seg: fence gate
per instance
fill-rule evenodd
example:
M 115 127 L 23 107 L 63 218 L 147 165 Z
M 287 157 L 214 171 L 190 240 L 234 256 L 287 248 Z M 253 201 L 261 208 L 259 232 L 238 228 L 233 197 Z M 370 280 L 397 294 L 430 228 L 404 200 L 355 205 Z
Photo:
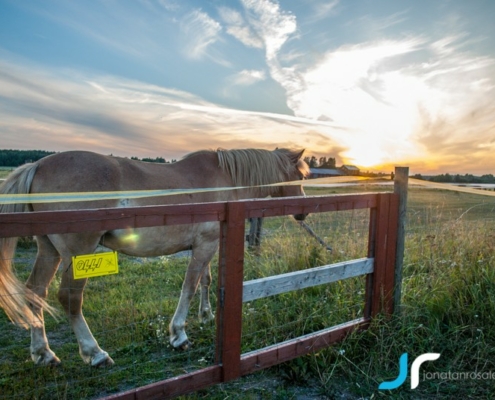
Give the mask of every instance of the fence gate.
M 225 203 L 225 217 L 222 222 L 219 267 L 218 271 L 216 365 L 184 375 L 111 396 L 105 399 L 157 399 L 170 398 L 234 379 L 324 348 L 341 340 L 353 330 L 367 328 L 372 317 L 381 312 L 389 314 L 393 312 L 394 271 L 396 251 L 399 197 L 392 193 L 324 196 L 231 202 Z M 247 282 L 243 282 L 245 223 L 246 218 L 269 217 L 294 214 L 350 210 L 370 208 L 370 220 L 367 258 L 350 261 Z M 363 317 L 332 327 L 241 355 L 242 307 L 244 302 L 290 290 L 331 282 L 359 275 L 366 275 L 366 291 Z
M 0 214 L 0 237 L 43 235 L 51 233 L 67 233 L 111 229 L 219 221 L 221 226 L 216 317 L 216 360 L 214 365 L 186 374 L 106 397 L 106 399 L 119 399 L 126 400 L 171 398 L 234 379 L 321 349 L 339 341 L 355 329 L 365 329 L 377 313 L 392 314 L 394 305 L 394 268 L 395 264 L 398 220 L 399 196 L 393 193 L 375 193 L 331 196 L 320 196 L 196 204 L 93 210 Z M 266 278 L 243 282 L 245 219 L 289 215 L 349 210 L 369 209 L 370 219 L 367 257 Z M 244 302 L 284 292 L 322 284 L 360 275 L 366 275 L 365 299 L 363 317 L 244 354 L 241 353 L 242 307 Z

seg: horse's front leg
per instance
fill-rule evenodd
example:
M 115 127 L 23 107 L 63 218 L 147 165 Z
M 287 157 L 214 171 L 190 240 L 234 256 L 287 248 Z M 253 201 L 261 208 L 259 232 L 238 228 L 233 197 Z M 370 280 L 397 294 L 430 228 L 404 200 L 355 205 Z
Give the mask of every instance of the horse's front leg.
M 80 354 L 84 362 L 96 367 L 105 366 L 112 366 L 114 362 L 107 353 L 101 349 L 92 334 L 87 324 L 82 312 L 83 292 L 87 279 L 73 279 L 72 265 L 68 268 L 64 268 L 64 270 L 58 295 L 60 301 L 70 321 L 70 323 L 78 341 Z
M 197 289 L 201 277 L 206 274 L 205 270 L 208 269 L 209 263 L 217 248 L 216 242 L 207 244 L 193 249 L 193 253 L 189 264 L 187 270 L 183 284 L 179 302 L 173 317 L 169 326 L 170 336 L 170 343 L 175 348 L 187 349 L 190 345 L 185 329 L 185 325 L 190 303 Z M 208 272 L 207 277 L 210 276 Z
M 210 264 L 208 264 L 203 273 L 201 277 L 200 285 L 201 285 L 199 312 L 198 316 L 200 321 L 205 324 L 213 320 L 214 320 L 215 316 L 212 310 L 209 297 L 209 291 L 211 283 L 211 271 Z

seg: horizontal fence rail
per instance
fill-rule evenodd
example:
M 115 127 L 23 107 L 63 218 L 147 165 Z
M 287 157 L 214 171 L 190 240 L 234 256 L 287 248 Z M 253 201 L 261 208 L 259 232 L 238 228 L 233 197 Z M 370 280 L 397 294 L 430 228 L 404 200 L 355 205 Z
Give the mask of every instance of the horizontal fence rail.
M 262 298 L 284 293 L 291 291 L 303 289 L 319 285 L 372 273 L 374 264 L 374 258 L 364 258 L 362 259 L 354 260 L 327 265 L 313 268 L 249 281 L 244 283 L 243 288 L 243 302 L 247 302 Z
M 393 309 L 394 267 L 396 251 L 398 212 L 398 196 L 392 193 L 361 194 L 301 197 L 196 204 L 62 211 L 0 214 L 0 237 L 32 236 L 59 233 L 70 233 L 129 228 L 141 228 L 164 225 L 191 224 L 214 221 L 220 223 L 221 229 L 218 272 L 216 354 L 215 365 L 200 370 L 106 397 L 108 399 L 157 399 L 170 398 L 233 379 L 323 348 L 339 341 L 354 330 L 367 328 L 373 316 L 380 312 L 391 313 Z M 246 218 L 254 218 L 350 210 L 370 209 L 368 257 L 271 277 L 243 282 L 245 223 Z M 241 354 L 242 313 L 243 302 L 354 277 L 366 275 L 364 317 L 264 348 Z

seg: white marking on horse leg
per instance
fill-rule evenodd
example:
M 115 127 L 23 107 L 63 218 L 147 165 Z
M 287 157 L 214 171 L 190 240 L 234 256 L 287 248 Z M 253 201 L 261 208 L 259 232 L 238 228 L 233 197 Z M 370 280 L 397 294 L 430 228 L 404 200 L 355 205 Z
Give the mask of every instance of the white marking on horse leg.
M 114 362 L 107 353 L 101 349 L 92 334 L 82 314 L 83 313 L 71 316 L 70 321 L 79 345 L 79 352 L 84 362 L 95 367 L 106 366 L 110 366 L 114 364 Z
M 211 250 L 206 253 L 206 258 L 204 252 L 200 252 L 202 259 L 197 259 L 194 255 L 198 253 L 198 249 L 193 249 L 193 254 L 186 273 L 178 305 L 171 322 L 169 326 L 170 336 L 170 343 L 175 348 L 187 349 L 189 345 L 187 334 L 185 332 L 185 325 L 190 303 L 190 302 L 196 291 L 201 277 L 207 267 L 212 256 Z
M 201 285 L 200 301 L 199 312 L 198 316 L 200 321 L 205 324 L 213 320 L 214 320 L 215 316 L 212 310 L 209 297 L 209 291 L 211 283 L 211 275 L 210 264 L 205 269 L 201 277 L 200 285 Z
M 41 327 L 35 327 L 31 328 L 31 343 L 30 350 L 32 359 L 36 365 L 60 365 L 60 360 L 55 354 L 49 347 L 45 332 L 44 325 Z
M 175 348 L 181 348 L 185 350 L 189 347 L 189 343 L 187 335 L 185 332 L 185 324 L 189 307 L 190 302 L 194 294 L 195 290 L 191 292 L 188 287 L 185 286 L 186 281 L 185 281 L 182 289 L 178 305 L 169 326 L 170 336 L 170 344 Z

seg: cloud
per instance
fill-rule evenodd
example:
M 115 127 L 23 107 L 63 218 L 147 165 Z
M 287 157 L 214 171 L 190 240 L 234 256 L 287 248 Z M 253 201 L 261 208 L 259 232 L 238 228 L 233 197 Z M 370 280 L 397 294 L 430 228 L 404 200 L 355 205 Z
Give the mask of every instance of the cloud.
M 253 29 L 249 25 L 245 18 L 236 10 L 224 6 L 219 8 L 219 14 L 226 26 L 226 32 L 248 47 L 257 48 L 261 49 L 264 45 L 263 41 Z
M 340 0 L 324 1 L 320 1 L 310 1 L 311 12 L 310 16 L 306 18 L 305 23 L 309 23 L 313 24 L 324 19 L 325 19 L 334 14 L 336 9 L 340 2 Z
M 200 59 L 207 55 L 208 50 L 219 38 L 219 34 L 222 29 L 220 24 L 203 11 L 199 10 L 195 10 L 185 16 L 181 23 L 181 31 L 184 36 L 185 43 L 183 51 L 187 58 L 196 59 Z
M 231 76 L 229 80 L 231 84 L 235 85 L 244 86 L 248 86 L 266 79 L 265 71 L 255 70 L 243 70 L 238 73 L 232 76 Z
M 56 151 L 80 149 L 125 156 L 162 156 L 167 159 L 178 158 L 190 151 L 209 148 L 257 147 L 271 149 L 275 147 L 303 147 L 311 149 L 307 133 L 308 127 L 313 126 L 316 133 L 319 129 L 340 129 L 327 122 L 309 121 L 301 118 L 270 113 L 244 111 L 222 107 L 187 92 L 115 77 L 90 74 L 85 75 L 66 70 L 46 70 L 38 65 L 25 66 L 16 63 L 3 61 L 0 65 L 0 130 L 2 134 L 2 147 L 28 149 L 36 148 Z M 318 152 L 335 146 L 329 140 L 326 146 L 319 147 Z M 246 75 L 256 75 L 255 71 L 246 71 Z
M 226 80 L 226 84 L 222 90 L 222 94 L 225 98 L 234 99 L 240 99 L 243 95 L 239 90 L 239 88 L 246 88 L 256 84 L 267 79 L 265 71 L 261 70 L 243 70 L 227 77 Z
M 340 142 L 345 161 L 367 165 L 392 163 L 396 160 L 408 160 L 412 165 L 422 163 L 421 158 L 435 159 L 438 165 L 450 165 L 454 155 L 469 147 L 477 157 L 484 158 L 488 148 L 493 148 L 485 136 L 493 133 L 495 118 L 493 113 L 495 94 L 493 77 L 495 61 L 492 57 L 475 55 L 463 50 L 469 48 L 468 43 L 475 40 L 464 32 L 450 34 L 434 39 L 424 35 L 343 45 L 322 55 L 317 64 L 307 67 L 293 63 L 282 50 L 283 43 L 294 38 L 297 28 L 291 16 L 282 12 L 277 4 L 264 1 L 245 1 L 246 10 L 259 18 L 257 24 L 248 19 L 261 38 L 273 38 L 271 50 L 266 47 L 266 59 L 271 77 L 285 89 L 288 105 L 296 117 L 324 121 L 330 121 L 346 130 L 320 130 L 335 142 Z M 381 30 L 406 20 L 407 13 L 397 13 L 377 22 Z M 475 137 L 488 145 L 480 147 L 478 141 L 466 140 L 467 136 Z M 456 159 L 465 159 L 463 154 Z M 445 152 L 437 147 L 444 146 Z
M 307 71 L 303 76 L 307 89 L 291 103 L 296 115 L 315 118 L 323 112 L 338 124 L 349 128 L 354 134 L 342 142 L 350 149 L 345 156 L 359 160 L 369 158 L 370 162 L 391 162 L 398 159 L 408 159 L 412 162 L 420 157 L 434 159 L 439 164 L 449 164 L 452 154 L 463 158 L 462 149 L 469 150 L 467 136 L 473 144 L 485 136 L 486 129 L 495 123 L 495 116 L 490 117 L 486 110 L 493 109 L 495 97 L 491 77 L 495 60 L 456 51 L 450 52 L 450 57 L 444 57 L 444 53 L 428 52 L 429 45 L 419 38 L 393 42 L 371 43 L 351 48 L 342 48 L 330 53 L 318 67 Z M 419 60 L 415 63 L 401 61 L 414 53 Z M 421 59 L 427 59 L 429 63 L 421 64 Z M 450 37 L 445 43 L 454 43 Z M 479 150 L 473 150 L 473 154 L 480 154 Z M 477 109 L 478 115 L 472 114 Z
M 263 41 L 267 60 L 271 60 L 275 58 L 278 52 L 289 37 L 292 34 L 296 31 L 296 17 L 289 13 L 282 11 L 278 3 L 268 0 L 241 0 L 246 12 L 246 17 L 251 27 Z

